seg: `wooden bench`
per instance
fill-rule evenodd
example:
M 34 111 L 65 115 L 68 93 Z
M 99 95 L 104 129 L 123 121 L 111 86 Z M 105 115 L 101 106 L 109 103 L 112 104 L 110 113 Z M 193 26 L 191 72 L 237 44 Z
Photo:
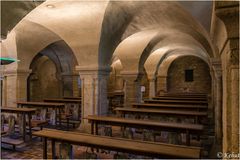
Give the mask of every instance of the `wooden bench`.
M 66 96 L 62 98 L 65 99 L 75 99 L 78 100 L 83 98 L 81 97 L 70 97 Z
M 28 123 L 31 123 L 31 119 L 32 115 L 36 112 L 36 109 L 23 108 L 9 107 L 2 107 L 1 110 L 1 112 L 7 113 L 22 114 L 23 116 L 23 126 L 21 126 L 23 129 L 23 139 L 25 142 L 26 138 L 26 115 L 28 115 Z M 31 141 L 32 136 L 31 131 L 31 127 L 29 131 L 30 139 Z
M 81 121 L 77 120 L 63 119 L 62 122 L 63 124 L 67 124 L 67 129 L 69 129 L 69 124 L 71 124 L 73 128 L 75 128 L 80 125 Z
M 175 117 L 190 117 L 195 119 L 195 123 L 198 124 L 199 122 L 199 118 L 204 117 L 205 117 L 209 114 L 207 112 L 193 111 L 184 111 L 180 110 L 162 109 L 154 109 L 148 108 L 150 109 L 140 108 L 115 108 L 115 110 L 121 117 L 125 117 L 126 114 L 133 114 L 131 115 L 138 114 L 145 115 L 149 117 L 154 115 L 161 116 L 161 115 Z
M 58 115 L 62 112 L 60 111 L 63 110 L 65 106 L 65 104 L 63 103 L 56 103 L 40 102 L 35 102 L 19 101 L 15 102 L 17 103 L 17 107 L 21 108 L 25 106 L 25 107 L 30 108 L 39 108 L 46 109 L 50 108 L 54 110 L 56 114 L 55 119 L 56 122 L 58 117 L 59 121 L 60 126 L 61 128 L 61 116 L 57 117 L 59 116 L 56 115 Z
M 52 146 L 52 158 L 55 158 L 55 152 L 56 154 L 55 145 L 56 141 L 60 142 L 64 142 L 72 144 L 84 146 L 88 147 L 97 148 L 114 151 L 138 154 L 139 155 L 143 155 L 152 157 L 165 158 L 200 158 L 200 154 L 201 148 L 197 147 L 182 146 L 178 145 L 160 143 L 152 142 L 141 141 L 118 138 L 99 136 L 79 133 L 66 131 L 54 130 L 48 130 L 44 129 L 44 130 L 32 133 L 36 136 L 43 137 L 43 159 L 47 159 L 47 140 L 51 140 Z
M 170 109 L 174 110 L 176 109 L 181 110 L 179 109 L 184 110 L 192 110 L 190 111 L 198 110 L 196 111 L 202 110 L 206 110 L 207 108 L 207 106 L 205 105 L 192 105 L 176 104 L 167 104 L 151 103 L 132 103 L 132 106 L 136 108 L 150 108 L 161 109 L 165 108 L 166 109 Z
M 48 125 L 48 121 L 46 120 L 31 120 L 31 128 L 38 127 L 40 127 L 42 130 L 42 127 Z M 29 124 L 28 123 L 28 125 L 29 125 Z
M 143 101 L 146 103 L 153 103 L 168 104 L 177 104 L 192 105 L 208 105 L 208 102 L 204 100 L 205 101 L 201 101 L 195 100 L 196 101 L 190 100 L 158 100 L 152 99 L 154 100 L 148 99 Z
M 1 137 L 1 143 L 5 144 L 10 145 L 13 147 L 13 150 L 16 150 L 16 146 L 23 144 L 25 142 L 23 140 L 15 139 L 10 138 L 6 136 L 7 137 L 3 136 L 5 137 Z
M 77 112 L 75 113 L 77 113 L 75 117 L 75 121 L 76 119 L 79 120 L 80 120 L 81 110 L 81 104 L 82 100 L 80 99 L 44 99 L 44 102 L 57 103 L 62 103 L 66 104 L 66 109 L 67 107 L 67 105 L 76 105 L 77 109 Z M 75 116 L 73 115 L 72 115 L 73 117 Z M 67 112 L 69 112 L 68 110 Z
M 145 129 L 157 131 L 164 131 L 173 132 L 186 133 L 186 144 L 190 146 L 190 134 L 200 135 L 202 132 L 204 128 L 204 126 L 199 124 L 188 124 L 180 123 L 166 122 L 162 122 L 150 120 L 126 119 L 128 118 L 111 117 L 107 116 L 90 115 L 86 117 L 91 124 L 91 133 L 94 134 L 98 135 L 98 126 L 99 124 L 115 126 L 119 126 L 125 128 L 127 127 L 139 129 Z
M 164 96 L 160 96 L 158 97 L 153 97 L 153 99 L 160 100 L 181 100 L 196 101 L 207 101 L 207 98 L 205 97 L 178 97 Z
M 48 102 L 61 103 L 74 103 L 82 105 L 81 104 L 81 99 L 44 99 L 44 102 Z
M 208 95 L 206 94 L 198 94 L 190 93 L 192 94 L 188 93 L 190 94 L 186 93 L 167 93 L 163 95 L 160 96 L 164 96 L 179 97 L 208 97 Z

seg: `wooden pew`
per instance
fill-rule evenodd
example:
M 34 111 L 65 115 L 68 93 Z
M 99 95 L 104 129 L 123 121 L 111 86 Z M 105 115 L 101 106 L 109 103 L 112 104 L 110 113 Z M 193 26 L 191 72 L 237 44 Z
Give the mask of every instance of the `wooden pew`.
M 145 120 L 129 119 L 116 117 L 102 116 L 92 115 L 90 115 L 86 117 L 91 124 L 91 133 L 94 134 L 98 135 L 98 125 L 101 124 L 115 126 L 120 126 L 125 128 L 128 127 L 140 129 L 145 129 L 159 131 L 164 131 L 175 132 L 186 133 L 186 144 L 190 146 L 190 134 L 195 134 L 199 135 L 203 131 L 204 127 L 203 125 L 197 124 L 186 124 L 180 123 L 166 122 L 162 122 L 150 120 Z
M 76 106 L 78 109 L 76 116 L 75 115 L 75 120 L 80 120 L 81 110 L 81 104 L 82 100 L 80 99 L 44 99 L 44 102 L 57 103 L 63 103 L 67 105 L 69 104 L 78 105 Z M 74 115 L 73 116 L 74 118 Z
M 108 150 L 122 152 L 131 153 L 153 157 L 164 158 L 200 158 L 200 154 L 201 148 L 197 147 L 182 146 L 178 145 L 160 143 L 152 142 L 141 141 L 118 138 L 99 136 L 80 133 L 73 132 L 69 132 L 57 130 L 48 130 L 44 129 L 44 130 L 32 133 L 36 136 L 43 137 L 43 159 L 47 159 L 47 140 L 51 140 L 52 146 L 52 157 L 54 160 L 56 151 L 55 150 L 55 142 L 64 142 L 72 144 Z
M 166 108 L 164 109 L 171 109 L 175 110 L 176 109 L 181 110 L 179 109 L 184 110 L 192 110 L 190 111 L 198 110 L 196 111 L 202 110 L 206 110 L 207 108 L 207 106 L 205 105 L 193 105 L 177 104 L 166 104 L 150 103 L 132 103 L 132 106 L 135 108 L 149 108 L 162 109 Z
M 61 118 L 60 113 L 61 115 L 61 110 L 64 109 L 65 105 L 64 103 L 56 103 L 40 102 L 33 102 L 19 101 L 15 102 L 17 103 L 17 107 L 20 108 L 24 107 L 25 105 L 25 107 L 38 108 L 46 108 L 46 109 L 50 108 L 54 109 L 56 113 L 55 120 L 57 123 L 57 118 L 59 118 L 59 123 L 61 127 Z
M 7 107 L 2 107 L 1 110 L 1 112 L 8 113 L 22 114 L 23 116 L 23 139 L 25 142 L 26 138 L 26 115 L 28 115 L 28 124 L 30 124 L 30 127 L 31 125 L 31 119 L 32 115 L 36 112 L 36 109 L 23 108 Z M 31 127 L 30 128 L 29 131 L 30 139 L 31 141 L 32 135 Z
M 207 98 L 203 97 L 179 97 L 165 96 L 159 96 L 157 97 L 153 97 L 153 99 L 160 100 L 182 100 L 197 101 L 207 101 Z
M 44 99 L 44 102 L 48 102 L 59 103 L 74 103 L 82 105 L 81 104 L 81 99 Z
M 196 101 L 190 100 L 155 100 L 147 99 L 143 101 L 146 103 L 154 103 L 169 104 L 177 104 L 192 105 L 208 105 L 208 102 L 206 101 L 202 101 L 194 100 Z
M 12 139 L 8 137 L 1 137 L 1 143 L 5 144 L 10 145 L 13 147 L 13 150 L 16 150 L 16 146 L 20 145 L 24 143 L 24 141 L 19 139 Z
M 82 97 L 72 97 L 66 96 L 64 97 L 63 98 L 63 99 L 67 99 L 78 100 L 80 99 L 81 101 Z
M 208 95 L 204 93 L 203 94 L 199 94 L 195 93 L 197 94 L 191 93 L 167 93 L 161 96 L 163 96 L 179 97 L 202 97 L 207 98 L 208 96 Z
M 125 118 L 125 115 L 128 114 L 133 114 L 131 115 L 138 114 L 147 115 L 149 117 L 153 115 L 155 115 L 159 116 L 164 115 L 174 117 L 190 117 L 195 119 L 195 123 L 198 124 L 199 122 L 199 118 L 204 117 L 205 117 L 209 114 L 207 112 L 193 111 L 184 111 L 180 110 L 162 109 L 154 109 L 148 108 L 150 109 L 140 108 L 123 108 L 117 107 L 119 108 L 115 108 L 115 110 L 121 117 Z

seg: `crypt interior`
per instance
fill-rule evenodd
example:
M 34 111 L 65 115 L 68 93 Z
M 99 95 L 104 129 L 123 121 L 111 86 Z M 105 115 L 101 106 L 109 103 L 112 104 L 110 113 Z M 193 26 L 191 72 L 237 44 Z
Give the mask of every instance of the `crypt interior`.
M 32 0 L 30 1 L 1 1 L 1 155 L 1 159 L 43 159 L 47 158 L 72 159 L 100 159 L 179 158 L 236 158 L 240 158 L 239 127 L 239 1 L 123 1 L 103 0 L 99 1 L 91 0 L 52 0 L 40 1 Z

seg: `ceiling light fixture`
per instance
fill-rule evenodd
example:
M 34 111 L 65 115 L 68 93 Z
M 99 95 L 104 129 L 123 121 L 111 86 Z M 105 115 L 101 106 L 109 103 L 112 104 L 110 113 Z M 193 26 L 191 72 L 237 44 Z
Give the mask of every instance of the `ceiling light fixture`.
M 51 4 L 47 4 L 49 5 L 46 5 L 46 7 L 51 8 L 55 8 L 55 6 Z

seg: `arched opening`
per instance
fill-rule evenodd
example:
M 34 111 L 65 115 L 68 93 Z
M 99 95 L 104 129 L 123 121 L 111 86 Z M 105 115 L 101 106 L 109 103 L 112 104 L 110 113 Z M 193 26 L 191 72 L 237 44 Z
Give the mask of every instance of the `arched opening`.
M 31 63 L 30 68 L 32 71 L 28 78 L 27 87 L 27 96 L 28 100 L 35 101 L 40 101 L 46 98 L 60 98 L 64 96 L 81 96 L 80 80 L 80 76 L 76 73 L 75 68 L 77 64 L 76 58 L 71 50 L 64 41 L 58 41 L 49 45 L 38 53 L 33 59 Z
M 44 99 L 45 98 L 58 98 L 62 96 L 62 85 L 61 80 L 58 75 L 59 74 L 59 70 L 58 70 L 56 65 L 49 57 L 41 55 L 37 59 L 33 61 L 31 66 L 32 72 L 29 76 L 28 79 L 28 100 L 33 101 L 40 101 Z

